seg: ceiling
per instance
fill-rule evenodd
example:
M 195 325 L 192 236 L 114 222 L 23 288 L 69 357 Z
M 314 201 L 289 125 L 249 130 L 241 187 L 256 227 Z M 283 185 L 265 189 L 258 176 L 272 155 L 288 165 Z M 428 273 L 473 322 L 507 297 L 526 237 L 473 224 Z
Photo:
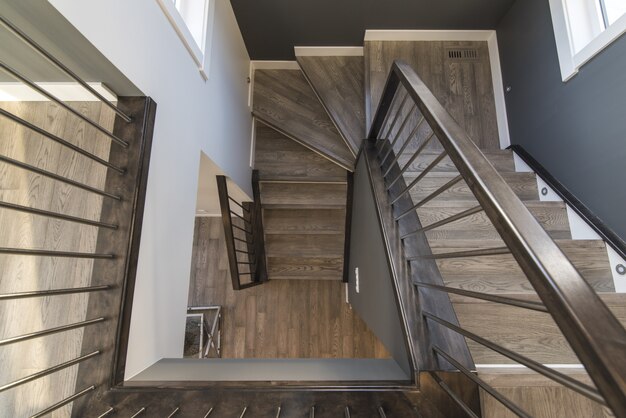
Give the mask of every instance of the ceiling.
M 515 0 L 253 0 L 231 0 L 237 20 L 251 59 L 256 60 L 290 60 L 294 58 L 293 46 L 362 46 L 365 29 L 493 29 L 511 6 Z

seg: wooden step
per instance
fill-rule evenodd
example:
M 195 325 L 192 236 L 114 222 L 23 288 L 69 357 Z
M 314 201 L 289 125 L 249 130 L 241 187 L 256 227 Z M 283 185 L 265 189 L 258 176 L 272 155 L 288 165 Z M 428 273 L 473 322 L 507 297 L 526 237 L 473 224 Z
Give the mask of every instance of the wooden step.
M 478 367 L 478 376 L 524 410 L 531 416 L 537 418 L 554 418 L 558 417 L 577 418 L 587 418 L 591 417 L 606 418 L 614 416 L 608 409 L 597 403 L 542 376 L 527 369 L 505 369 L 483 368 Z M 518 417 L 493 397 L 481 391 L 482 418 L 513 418 Z M 559 368 L 558 371 L 593 387 L 593 383 L 584 369 Z
M 295 257 L 318 258 L 332 258 L 343 257 L 344 247 L 344 239 L 343 235 L 316 234 L 276 234 L 276 235 L 266 235 L 266 253 L 268 257 Z
M 328 182 L 346 181 L 346 170 L 277 131 L 257 121 L 256 128 L 255 157 L 255 169 L 259 170 L 259 175 L 261 180 L 311 181 Z
M 492 165 L 500 172 L 515 172 L 515 167 L 512 150 L 494 150 L 488 151 L 484 150 L 483 152 Z M 422 172 L 440 153 L 427 152 L 422 152 L 411 164 L 406 172 Z M 448 156 L 435 166 L 431 172 L 435 173 L 440 172 L 457 172 L 456 168 Z M 406 152 L 402 154 L 398 161 L 399 167 L 404 167 L 414 154 Z
M 355 163 L 355 156 L 345 143 L 301 71 L 297 70 L 256 70 L 254 76 L 253 109 L 253 115 L 264 123 L 348 170 L 352 171 Z
M 336 209 L 345 208 L 346 202 L 347 184 L 321 183 L 287 183 L 260 182 L 261 194 L 261 201 L 264 209 L 272 208 L 293 209 L 303 208 L 314 209 Z
M 343 280 L 343 257 L 268 257 L 268 273 L 270 280 L 277 279 L 297 279 L 320 280 Z
M 298 56 L 297 60 L 304 74 L 342 136 L 355 155 L 359 151 L 361 143 L 365 136 L 364 61 L 362 56 Z
M 441 206 L 450 207 L 467 207 L 468 205 L 477 204 L 474 196 L 465 182 L 462 180 L 457 183 L 431 201 L 426 203 L 425 207 Z M 521 200 L 531 201 L 538 200 L 538 193 L 535 173 L 526 173 L 506 172 L 501 175 Z M 427 175 L 416 185 L 411 189 L 410 193 L 414 203 L 418 202 L 425 198 L 455 177 L 453 173 L 441 173 L 441 175 L 435 176 Z M 404 175 L 406 184 L 409 184 L 416 176 L 412 174 Z
M 344 209 L 319 209 L 315 210 L 305 209 L 264 209 L 263 222 L 265 234 L 344 234 L 345 230 L 346 214 Z
M 500 237 L 492 223 L 484 212 L 480 212 L 431 230 L 426 233 L 428 239 L 442 240 L 447 239 L 494 240 Z M 542 226 L 550 235 L 554 239 L 570 239 L 571 237 L 565 204 L 561 202 L 528 201 L 524 203 Z M 464 208 L 446 207 L 424 207 L 417 210 L 420 220 L 424 226 L 429 225 L 461 212 Z
M 436 260 L 444 281 L 450 286 L 470 290 L 496 294 L 503 293 L 534 293 L 532 287 L 511 254 Z M 598 240 L 557 240 L 556 242 L 577 269 L 593 288 L 599 292 L 614 292 L 614 287 L 605 244 Z M 445 251 L 461 250 L 463 248 L 455 244 L 445 244 Z M 436 248 L 438 241 L 430 243 L 433 252 L 444 251 L 443 247 Z
M 452 300 L 460 323 L 463 328 L 493 342 L 545 364 L 579 364 L 580 362 L 569 346 L 559 329 L 549 314 L 524 309 L 502 304 L 455 296 Z M 517 364 L 511 360 L 479 344 L 473 342 L 468 339 L 471 352 L 476 364 Z M 603 300 L 622 324 L 626 324 L 626 304 L 625 295 L 607 294 L 600 294 Z M 525 297 L 519 294 L 507 294 L 506 296 L 538 301 L 539 297 Z

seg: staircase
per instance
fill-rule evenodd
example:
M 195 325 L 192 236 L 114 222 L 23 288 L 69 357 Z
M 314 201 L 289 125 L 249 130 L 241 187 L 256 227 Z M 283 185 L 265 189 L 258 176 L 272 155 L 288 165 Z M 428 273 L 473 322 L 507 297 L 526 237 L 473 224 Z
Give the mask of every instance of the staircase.
M 435 293 L 445 289 L 453 306 L 452 316 L 446 326 L 454 326 L 543 365 L 552 365 L 568 380 L 583 382 L 589 389 L 595 386 L 559 327 L 546 311 L 526 272 L 501 237 L 501 230 L 483 208 L 451 159 L 443 150 L 418 108 L 403 105 L 412 101 L 398 93 L 386 102 L 390 112 L 384 119 L 371 120 L 380 135 L 376 150 L 386 184 L 407 190 L 413 210 L 394 212 L 396 219 L 417 215 L 415 227 L 400 226 L 403 243 L 416 229 L 424 235 L 431 254 L 426 256 L 403 255 L 411 268 L 421 259 L 433 260 L 441 280 Z M 255 75 L 253 114 L 257 120 L 256 165 L 261 177 L 261 195 L 267 247 L 269 279 L 320 279 L 341 280 L 344 269 L 343 250 L 346 228 L 347 172 L 354 170 L 365 128 L 364 105 L 372 99 L 364 96 L 363 83 L 370 79 L 360 57 L 297 57 L 300 70 L 258 70 Z M 528 416 L 543 417 L 561 417 L 614 416 L 606 406 L 556 383 L 484 345 L 467 338 L 467 346 L 475 364 L 475 374 L 493 390 L 523 407 L 513 411 L 481 386 L 479 415 L 486 417 Z M 535 173 L 517 172 L 512 150 L 496 150 L 490 145 L 482 149 L 484 157 L 589 285 L 622 323 L 626 323 L 625 298 L 615 292 L 605 243 L 600 240 L 572 240 L 565 203 L 541 200 Z M 428 328 L 436 327 L 436 319 L 426 313 Z M 502 302 L 518 301 L 531 311 Z M 428 284 L 415 283 L 417 293 Z M 393 204 L 394 188 L 389 188 Z

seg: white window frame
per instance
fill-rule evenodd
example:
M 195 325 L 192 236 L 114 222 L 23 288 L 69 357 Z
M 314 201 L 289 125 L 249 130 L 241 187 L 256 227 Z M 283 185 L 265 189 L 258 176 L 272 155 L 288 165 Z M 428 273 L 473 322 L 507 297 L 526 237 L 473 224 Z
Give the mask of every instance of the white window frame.
M 214 13 L 213 14 L 215 0 L 206 0 L 205 5 L 203 21 L 202 40 L 202 45 L 198 45 L 186 23 L 172 0 L 156 0 L 157 2 L 193 60 L 197 66 L 200 74 L 205 81 L 209 79 L 210 59 L 211 55 L 212 33 Z
M 563 82 L 567 81 L 577 74 L 579 69 L 596 55 L 626 32 L 626 15 L 622 16 L 592 39 L 589 43 L 577 52 L 575 51 L 570 34 L 573 30 L 570 26 L 565 0 L 549 0 L 560 68 Z M 589 16 L 590 20 L 596 18 L 596 16 Z

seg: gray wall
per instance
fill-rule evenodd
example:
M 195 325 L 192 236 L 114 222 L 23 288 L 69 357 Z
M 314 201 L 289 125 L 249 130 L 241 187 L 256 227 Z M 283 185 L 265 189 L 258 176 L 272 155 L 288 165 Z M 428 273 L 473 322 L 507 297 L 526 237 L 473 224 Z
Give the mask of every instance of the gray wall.
M 549 7 L 548 0 L 517 0 L 498 25 L 497 32 L 504 83 L 513 87 L 506 97 L 507 110 L 512 143 L 524 146 L 540 163 L 622 238 L 626 240 L 626 223 L 623 218 L 626 208 L 626 84 L 626 37 L 621 37 L 580 69 L 579 73 L 564 84 L 561 78 Z
M 408 377 L 412 374 L 397 304 L 391 278 L 382 236 L 363 154 L 362 154 L 355 169 L 349 268 L 350 273 L 349 282 L 349 299 L 352 306 L 374 333 L 383 343 Z M 360 293 L 356 293 L 355 286 L 355 267 L 359 268 Z

